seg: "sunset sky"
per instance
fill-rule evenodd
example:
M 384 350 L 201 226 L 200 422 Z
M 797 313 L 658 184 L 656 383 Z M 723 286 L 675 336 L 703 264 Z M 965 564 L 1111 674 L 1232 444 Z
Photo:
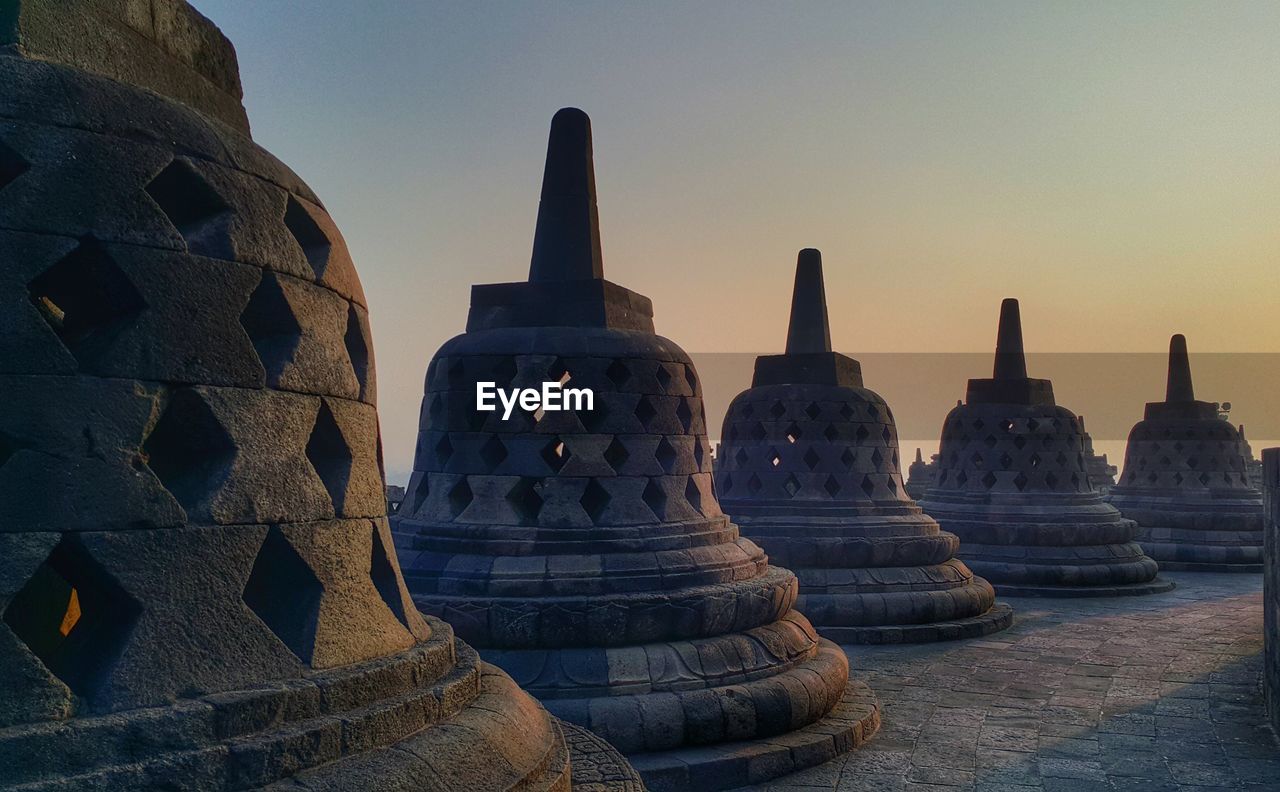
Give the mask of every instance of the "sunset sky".
M 848 353 L 989 351 L 1000 297 L 1020 297 L 1029 349 L 1046 352 L 1163 351 L 1172 332 L 1185 332 L 1194 352 L 1280 352 L 1280 326 L 1270 310 L 1280 296 L 1280 3 L 949 2 L 450 3 L 194 0 L 237 46 L 254 137 L 310 182 L 343 230 L 369 297 L 376 348 L 384 439 L 392 483 L 409 470 L 423 373 L 437 346 L 464 327 L 470 285 L 526 277 L 549 117 L 561 106 L 581 106 L 593 119 L 606 275 L 654 299 L 658 330 L 692 352 L 780 352 L 796 250 L 810 245 L 823 251 L 834 345 Z

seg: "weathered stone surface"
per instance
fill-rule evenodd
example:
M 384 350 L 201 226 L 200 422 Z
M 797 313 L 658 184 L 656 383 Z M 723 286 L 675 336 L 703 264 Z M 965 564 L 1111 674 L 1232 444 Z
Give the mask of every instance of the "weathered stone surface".
M 1104 501 L 1089 477 L 1081 426 L 1073 412 L 1055 404 L 1051 382 L 1027 377 L 1017 300 L 1007 299 L 1002 304 L 994 378 L 970 380 L 966 401 L 950 411 L 943 425 L 936 477 L 920 504 L 946 530 L 960 536 L 959 558 L 1010 596 L 1102 596 L 1157 593 L 1174 585 L 1156 577 L 1157 564 L 1134 542 L 1138 526 Z
M 1280 733 L 1280 449 L 1272 448 L 1263 450 L 1265 508 L 1264 577 L 1264 625 L 1264 668 L 1263 675 L 1266 708 L 1272 727 Z
M 1162 568 L 1201 571 L 1260 572 L 1263 564 L 1263 521 L 1262 496 L 1249 479 L 1249 449 L 1242 432 L 1218 416 L 1216 404 L 1195 400 L 1185 338 L 1176 334 L 1171 341 L 1166 401 L 1147 403 L 1144 418 L 1130 430 L 1123 477 L 1110 493 L 1109 502 L 1139 525 L 1138 543 Z
M 747 535 L 761 544 L 773 560 L 795 570 L 801 584 L 798 605 L 823 635 L 843 643 L 924 641 L 984 635 L 1009 626 L 1013 611 L 996 603 L 992 587 L 953 557 L 959 543 L 954 535 L 943 532 L 904 492 L 895 424 L 889 407 L 879 395 L 863 386 L 859 363 L 832 351 L 819 252 L 810 248 L 799 253 L 786 354 L 758 357 L 753 386 L 736 396 L 726 414 L 716 466 L 717 489 L 722 505 Z M 830 372 L 845 372 L 832 381 Z
M 214 26 L 177 0 L 23 0 L 0 12 L 0 667 L 0 787 L 36 790 L 131 789 L 569 790 L 571 757 L 555 718 L 458 640 L 447 624 L 421 616 L 406 588 L 386 516 L 368 318 L 357 278 L 334 224 L 305 185 L 246 136 L 233 52 Z M 627 788 L 626 760 L 596 745 L 589 764 L 614 769 L 592 789 Z
M 793 573 L 770 565 L 761 549 L 740 535 L 717 502 L 699 378 L 684 350 L 654 333 L 650 301 L 603 279 L 588 120 L 579 110 L 561 110 L 554 119 L 529 282 L 474 287 L 467 331 L 442 345 L 427 369 L 413 477 L 392 523 L 410 589 L 423 611 L 446 619 L 558 717 L 588 728 L 651 769 L 640 774 L 661 788 L 716 789 L 769 778 L 823 760 L 856 742 L 830 738 L 853 730 L 833 723 L 847 682 L 848 662 L 840 648 L 821 640 L 794 606 L 798 587 Z M 508 389 L 552 382 L 592 390 L 593 409 L 515 413 L 509 418 L 475 409 L 478 381 Z M 810 741 L 828 746 L 781 756 L 775 745 L 794 735 L 835 728 Z M 731 761 L 736 773 L 718 773 L 725 757 L 716 745 L 767 759 Z M 873 719 L 862 719 L 862 738 L 874 733 Z

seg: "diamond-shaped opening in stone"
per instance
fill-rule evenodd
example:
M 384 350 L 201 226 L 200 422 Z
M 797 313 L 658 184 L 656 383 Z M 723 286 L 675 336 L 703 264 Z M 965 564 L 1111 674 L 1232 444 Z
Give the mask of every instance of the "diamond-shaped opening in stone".
M 891 444 L 893 435 L 889 427 L 886 425 L 882 431 L 882 439 L 886 445 Z
M 23 157 L 2 141 L 0 141 L 0 191 L 5 188 L 29 169 L 30 165 Z
M 615 436 L 604 452 L 604 457 L 606 461 L 613 469 L 615 473 L 621 472 L 622 467 L 630 456 L 629 452 L 619 437 Z
M 1045 476 L 1045 481 L 1047 485 L 1051 488 L 1055 488 L 1058 482 L 1058 476 L 1051 471 L 1048 471 Z
M 269 384 L 275 384 L 287 366 L 293 362 L 301 337 L 302 331 L 277 275 L 269 271 L 264 271 L 260 281 L 240 317 L 240 322 L 250 339 L 266 372 Z
M 685 378 L 691 393 L 697 396 L 698 390 L 698 381 L 697 376 L 692 365 L 688 364 L 683 364 Z
M 581 506 L 595 525 L 602 524 L 603 513 L 611 500 L 609 492 L 595 479 L 590 479 L 580 499 Z
M 749 455 L 743 448 L 739 448 L 734 456 L 734 460 L 738 467 L 745 467 L 749 460 Z
M 1033 418 L 1029 418 L 1027 421 L 1027 426 L 1029 431 L 1035 431 L 1039 425 L 1039 421 Z
M 992 435 L 987 435 L 983 442 L 988 448 L 993 448 L 999 443 L 996 437 Z
M 409 513 L 411 516 L 419 513 L 430 492 L 430 474 L 423 473 L 420 478 L 416 488 L 409 494 L 408 501 L 411 497 L 412 509 Z M 400 511 L 403 512 L 403 504 Z
M 1197 457 L 1191 456 L 1186 459 L 1186 463 L 1189 468 L 1195 469 L 1199 465 L 1199 461 Z
M 872 402 L 867 402 L 864 406 L 864 410 L 869 417 L 874 420 L 879 420 L 880 415 L 878 406 Z
M 1056 418 L 1051 419 L 1051 425 L 1056 429 L 1061 429 L 1061 419 L 1054 417 Z
M 1023 435 L 1020 434 L 1014 437 L 1013 443 L 1015 447 L 1020 450 L 1025 447 L 1027 443 L 1027 438 Z
M 665 472 L 669 474 L 674 472 L 678 457 L 677 451 L 664 435 L 659 442 L 654 453 L 655 458 Z
M 801 483 L 794 474 L 789 474 L 783 483 L 783 488 L 789 497 L 794 497 L 801 489 Z
M 750 418 L 754 413 L 754 408 L 751 403 L 747 403 L 742 406 L 741 411 L 741 417 L 744 419 Z
M 871 497 L 875 490 L 875 484 L 870 475 L 868 474 L 864 474 L 860 487 L 867 497 Z
M 861 443 L 865 441 L 869 435 L 869 432 L 865 426 L 866 425 L 859 425 L 857 430 L 855 433 L 856 442 Z
M 459 518 L 475 498 L 465 475 L 451 489 L 447 495 L 452 519 Z
M 894 476 L 890 475 L 886 481 L 886 485 L 892 494 L 896 495 L 898 490 L 898 485 L 896 480 Z
M 353 454 L 327 403 L 322 399 L 306 448 L 306 455 L 323 483 L 332 501 L 335 512 L 340 515 L 344 513 L 345 500 L 353 465 Z
M 635 415 L 642 425 L 647 429 L 649 424 L 658 413 L 647 396 L 641 396 L 635 409 Z
M 1004 432 L 1008 433 L 1013 431 L 1014 426 L 1014 422 L 1011 420 L 1006 418 L 1001 420 L 998 425 L 1000 429 Z
M 815 469 L 821 462 L 821 458 L 812 447 L 809 447 L 803 457 L 803 460 L 808 468 L 811 470 Z
M 1006 452 L 1001 457 L 999 461 L 1002 469 L 1007 470 L 1011 468 L 1014 461 L 1012 457 Z
M 771 447 L 769 450 L 767 458 L 772 467 L 778 467 L 781 465 L 782 459 L 780 455 L 776 449 Z
M 317 280 L 321 280 L 329 263 L 331 251 L 331 242 L 307 210 L 294 196 L 290 194 L 284 218 L 285 225 L 301 249 Z
M 1181 452 L 1184 448 L 1183 444 L 1180 441 L 1175 443 L 1173 447 L 1175 451 Z
M 854 412 L 850 406 L 846 403 L 841 406 L 839 413 L 846 421 L 850 420 L 853 416 Z
M 453 455 L 455 450 L 453 445 L 447 433 L 441 435 L 441 439 L 437 442 L 435 449 L 437 467 L 442 470 L 446 467 Z
M 1183 475 L 1179 472 L 1175 472 L 1173 479 L 1176 485 L 1181 485 L 1184 479 Z
M 982 478 L 981 481 L 985 488 L 990 489 L 997 483 L 997 479 L 992 472 L 988 471 Z
M 775 401 L 770 408 L 770 414 L 776 419 L 781 418 L 786 412 L 786 406 L 780 401 Z
M 369 575 L 380 597 L 399 621 L 407 626 L 407 618 L 401 588 L 392 559 L 392 554 L 384 544 L 378 526 L 372 528 L 372 543 Z
M 667 497 L 665 492 L 655 479 L 649 478 L 642 493 L 642 499 L 645 503 L 659 520 L 665 519 L 667 510 Z
M 369 368 L 369 350 L 360 318 L 354 304 L 349 305 L 347 329 L 343 339 L 353 371 L 359 386 L 359 397 L 362 401 L 367 398 L 367 391 Z
M 269 530 L 258 553 L 242 596 L 245 603 L 280 640 L 304 663 L 310 663 L 314 652 L 316 630 L 323 586 L 310 567 L 301 557 L 278 527 Z
M 1023 491 L 1029 482 L 1029 480 L 1025 474 L 1020 471 L 1013 481 L 1014 484 L 1019 491 Z
M 981 430 L 985 425 L 981 418 L 976 418 L 972 424 L 973 430 Z
M 533 477 L 521 477 L 509 491 L 506 497 L 521 525 L 529 526 L 538 525 L 538 516 L 545 501 L 538 492 L 541 480 Z
M 488 472 L 493 473 L 509 455 L 508 449 L 497 434 L 491 436 L 482 446 L 480 450 L 480 456 L 483 461 L 488 467 Z
M 801 436 L 801 431 L 799 427 L 796 423 L 792 422 L 785 431 L 785 437 L 789 443 L 794 444 L 798 441 Z
M 557 356 L 552 362 L 547 371 L 547 381 L 556 382 L 563 386 L 567 384 L 572 378 L 572 375 L 567 366 L 566 362 L 561 357 Z
M 90 365 L 147 306 L 138 291 L 107 252 L 95 239 L 85 239 L 72 251 L 27 284 L 29 300 L 61 341 L 82 365 Z
M 694 451 L 694 455 L 696 468 L 699 472 L 703 470 L 705 459 L 705 452 L 703 440 L 701 437 L 695 438 Z
M 92 557 L 77 537 L 72 534 L 65 535 L 10 601 L 3 614 L 3 621 L 53 675 L 61 680 L 78 696 L 91 699 L 107 680 L 128 641 L 142 608 Z
M 158 421 L 142 445 L 143 460 L 165 488 L 190 515 L 201 510 L 224 482 L 236 453 L 234 442 L 200 395 L 194 390 L 180 389 L 173 392 Z
M 872 452 L 870 459 L 873 465 L 878 470 L 884 461 L 884 457 L 881 453 L 879 448 L 875 448 Z
M 731 475 L 727 474 L 723 478 L 723 488 L 726 493 L 732 490 L 733 486 L 733 481 Z
M 703 514 L 702 503 L 702 493 L 694 478 L 690 477 L 686 483 L 684 494 L 686 500 L 692 508 L 700 514 Z
M 767 433 L 762 423 L 756 423 L 752 428 L 750 434 L 751 439 L 756 443 L 762 442 L 767 437 Z
M 961 470 L 956 477 L 956 481 L 958 485 L 962 486 L 967 483 L 969 477 L 965 471 Z
M 543 447 L 540 453 L 541 457 L 554 472 L 559 472 L 571 457 L 571 453 L 563 440 L 557 437 L 548 441 Z M 615 437 L 614 443 L 618 442 Z
M 830 497 L 836 497 L 841 490 L 841 487 L 838 481 L 833 475 L 829 475 L 824 483 L 824 489 Z
M 1036 453 L 1032 452 L 1034 453 L 1029 457 L 1028 462 L 1030 466 L 1033 470 L 1039 467 L 1042 461 L 1040 456 Z
M 1158 475 L 1153 471 L 1148 474 L 1147 478 L 1149 483 L 1154 485 L 1158 479 Z
M 680 398 L 676 410 L 676 415 L 681 425 L 684 432 L 688 433 L 691 429 L 693 416 L 693 412 L 689 405 L 689 400 L 686 398 Z
M 1211 478 L 1208 473 L 1201 473 L 1198 479 L 1202 485 L 1206 486 L 1210 483 Z
M 748 490 L 753 495 L 758 494 L 762 487 L 763 486 L 761 480 L 754 473 L 748 481 Z
M 664 393 L 669 391 L 672 376 L 665 364 L 659 363 L 655 373 L 656 378 L 659 385 Z
M 970 458 L 970 463 L 975 467 L 981 469 L 984 464 L 984 460 L 981 454 L 975 451 Z
M 147 185 L 146 190 L 184 240 L 190 253 L 225 258 L 229 253 L 223 221 L 232 211 L 231 207 L 205 179 L 187 162 L 176 158 Z
M 1066 456 L 1063 452 L 1059 452 L 1056 458 L 1056 462 L 1060 468 L 1065 468 L 1068 462 L 1068 458 Z
M 846 448 L 841 455 L 840 460 L 845 467 L 851 470 L 856 462 L 856 457 L 850 449 Z
M 629 368 L 619 359 L 614 359 L 606 369 L 605 373 L 607 378 L 617 387 L 621 387 L 632 377 Z
M 811 402 L 805 409 L 805 413 L 810 419 L 816 421 L 821 412 L 820 406 L 815 402 Z
M 834 425 L 835 424 L 828 424 L 823 433 L 824 438 L 829 442 L 835 442 L 839 435 L 838 431 Z

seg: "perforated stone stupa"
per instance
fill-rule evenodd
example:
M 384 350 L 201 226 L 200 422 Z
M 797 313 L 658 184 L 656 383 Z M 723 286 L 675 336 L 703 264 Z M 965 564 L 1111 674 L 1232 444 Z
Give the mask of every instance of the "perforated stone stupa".
M 242 108 L 234 50 L 213 25 L 182 2 L 21 0 L 0 16 L 0 560 L 0 787 L 28 790 L 257 789 L 389 790 L 570 789 L 569 754 L 559 725 L 531 698 L 454 637 L 447 623 L 417 613 L 405 589 L 385 514 L 372 358 L 365 300 L 341 236 L 316 197 L 290 170 L 252 142 Z M 636 790 L 639 783 L 614 753 L 613 776 Z
M 757 357 L 752 387 L 736 395 L 725 416 L 716 468 L 717 492 L 724 508 L 746 536 L 761 544 L 772 560 L 794 570 L 801 581 L 799 606 L 824 636 L 842 643 L 895 643 L 973 637 L 1001 630 L 1012 622 L 1012 609 L 995 601 L 994 589 L 955 558 L 958 540 L 945 532 L 906 494 L 902 480 L 896 428 L 891 409 L 879 395 L 864 387 L 859 361 L 832 351 L 819 251 L 807 248 L 799 253 L 785 354 Z
M 1146 404 L 1144 419 L 1136 424 L 1129 434 L 1124 470 L 1120 483 L 1111 490 L 1111 503 L 1140 526 L 1139 543 L 1166 570 L 1261 572 L 1263 562 L 1263 518 L 1262 493 L 1250 482 L 1248 464 L 1251 454 L 1242 432 L 1218 416 L 1217 404 L 1195 400 L 1185 337 L 1174 334 L 1170 343 L 1166 400 Z
M 1106 454 L 1099 455 L 1095 450 L 1092 437 L 1087 430 L 1084 416 L 1077 416 L 1081 435 L 1086 468 L 1092 484 L 1102 495 L 1106 496 L 1115 483 L 1115 477 L 1119 469 L 1114 465 L 1110 464 Z
M 920 503 L 924 510 L 961 539 L 959 555 L 976 573 L 990 580 L 1001 594 L 1037 596 L 1098 596 L 1154 593 L 1172 588 L 1172 584 L 1157 578 L 1157 565 L 1134 541 L 1138 526 L 1104 501 L 1089 479 L 1079 422 L 1071 411 L 1055 404 L 1051 381 L 1027 377 L 1018 302 L 1008 298 L 1002 303 L 993 378 L 969 380 L 965 402 L 950 411 L 943 424 L 937 478 Z
M 428 365 L 415 468 L 394 526 L 408 584 L 421 609 L 444 618 L 561 718 L 585 725 L 627 753 L 652 789 L 717 789 L 745 785 L 826 760 L 872 736 L 879 713 L 864 685 L 848 682 L 849 663 L 840 647 L 819 638 L 806 618 L 793 608 L 798 588 L 793 573 L 770 565 L 760 548 L 740 536 L 715 499 L 700 382 L 691 360 L 674 342 L 654 334 L 650 300 L 603 278 L 589 120 L 580 110 L 564 109 L 553 118 L 529 280 L 473 287 L 467 331 L 445 343 Z M 476 410 L 477 382 L 496 382 L 499 388 L 537 387 L 548 381 L 593 391 L 593 409 L 502 413 Z

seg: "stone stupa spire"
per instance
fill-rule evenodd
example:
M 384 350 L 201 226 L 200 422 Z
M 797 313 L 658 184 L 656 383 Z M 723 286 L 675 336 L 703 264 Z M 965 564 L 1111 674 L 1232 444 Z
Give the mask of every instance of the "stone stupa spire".
M 997 380 L 1026 380 L 1027 371 L 1023 341 L 1019 304 L 1015 298 L 1007 298 L 1002 301 L 998 328 L 996 352 L 992 377 Z
M 553 116 L 549 138 L 529 276 L 529 281 L 548 282 L 603 279 L 603 268 L 593 160 L 591 125 L 588 115 L 578 108 L 563 108 Z
M 1169 348 L 1168 370 L 1165 402 L 1190 402 L 1195 401 L 1194 392 L 1186 340 L 1182 334 L 1176 334 L 1171 337 Z
M 830 353 L 832 349 L 820 250 L 805 248 L 798 254 L 786 347 L 786 354 Z

